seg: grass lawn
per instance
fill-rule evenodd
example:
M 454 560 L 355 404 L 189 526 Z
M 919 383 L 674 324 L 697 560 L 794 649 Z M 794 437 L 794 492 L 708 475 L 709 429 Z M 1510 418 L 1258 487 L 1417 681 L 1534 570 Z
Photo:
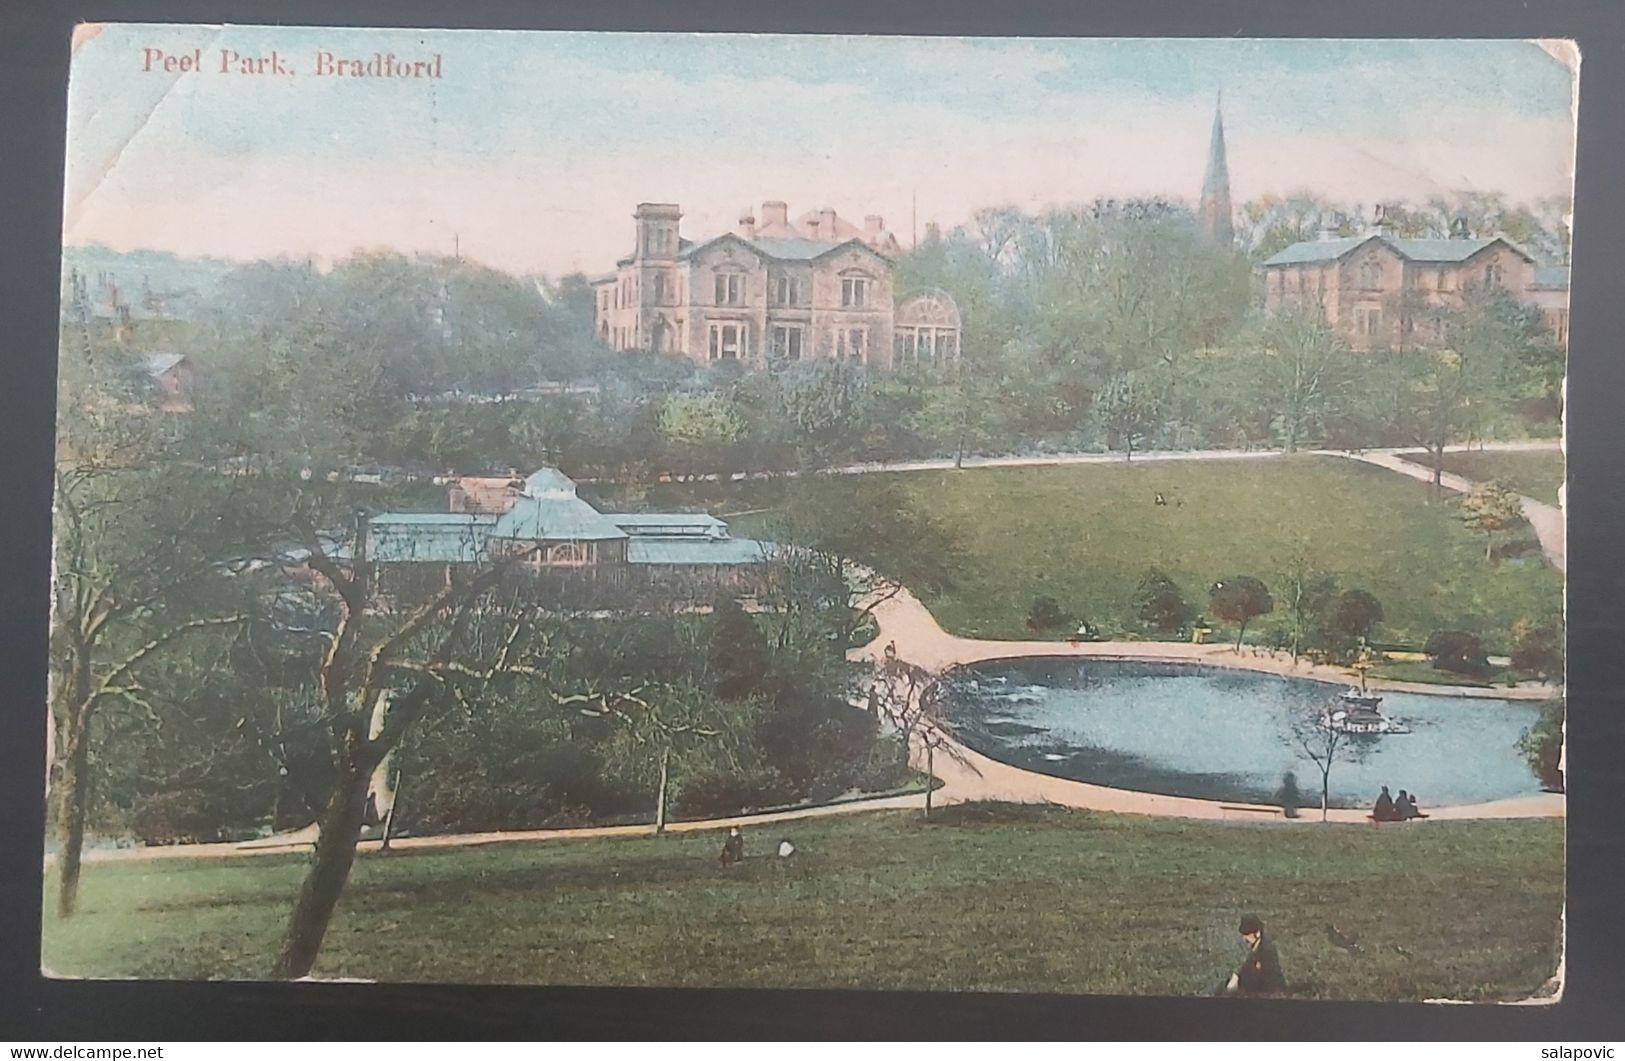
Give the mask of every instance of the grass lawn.
M 1563 876 L 1563 827 L 1559 820 L 1435 823 L 1390 827 L 1189 823 L 1046 808 L 953 807 L 929 824 L 908 811 L 857 815 L 751 831 L 744 863 L 726 872 L 716 862 L 719 833 L 677 834 L 662 838 L 563 841 L 363 856 L 359 861 L 317 967 L 317 975 L 481 983 L 879 987 L 1189 995 L 1210 992 L 1241 960 L 1235 924 L 1244 912 L 1258 912 L 1277 941 L 1292 994 L 1336 998 L 1514 998 L 1534 993 L 1555 968 Z M 81 913 L 66 924 L 46 912 L 44 963 L 60 974 L 155 978 L 250 978 L 263 975 L 275 952 L 303 865 L 301 857 L 263 856 L 241 859 L 89 863 L 84 870 Z M 766 854 L 782 832 L 800 847 L 789 864 Z M 1358 940 L 1358 954 L 1331 945 L 1327 924 Z
M 1563 483 L 1565 472 L 1563 455 L 1556 450 L 1528 452 L 1518 451 L 1502 452 L 1492 451 L 1446 453 L 1443 467 L 1447 471 L 1475 481 L 1499 480 L 1520 493 L 1550 504 L 1557 504 L 1559 486 Z M 1429 460 L 1426 453 L 1403 454 L 1403 457 L 1428 466 Z
M 1318 569 L 1339 575 L 1345 587 L 1366 589 L 1380 599 L 1386 615 L 1378 639 L 1421 643 L 1436 628 L 1476 631 L 1492 651 L 1504 651 L 1513 622 L 1560 612 L 1562 579 L 1535 550 L 1493 566 L 1484 560 L 1484 541 L 1461 524 L 1457 496 L 1429 504 L 1428 485 L 1385 470 L 1338 458 L 1304 455 L 1260 460 L 1128 463 L 896 473 L 912 498 L 951 530 L 966 557 L 948 591 L 921 594 L 945 628 L 961 636 L 1031 638 L 1024 622 L 1035 596 L 1053 596 L 1063 609 L 1115 636 L 1135 636 L 1135 589 L 1149 565 L 1166 570 L 1200 611 L 1207 611 L 1207 587 L 1226 575 L 1256 575 L 1279 594 L 1295 543 L 1302 542 Z M 738 533 L 767 532 L 784 484 L 747 482 L 690 489 L 692 504 L 752 513 L 734 520 Z M 879 535 L 871 561 L 884 570 L 887 548 L 908 549 Z M 1279 611 L 1250 624 L 1249 640 L 1282 618 Z

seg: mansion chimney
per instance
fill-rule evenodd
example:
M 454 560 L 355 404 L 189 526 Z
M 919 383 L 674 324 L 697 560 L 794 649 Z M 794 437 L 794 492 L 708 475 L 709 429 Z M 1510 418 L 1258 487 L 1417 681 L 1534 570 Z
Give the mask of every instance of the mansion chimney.
M 877 241 L 883 233 L 884 227 L 883 216 L 871 214 L 864 217 L 864 228 L 866 241 L 873 243 Z
M 818 211 L 818 230 L 816 238 L 828 241 L 836 240 L 836 211 L 830 207 L 824 207 Z
M 787 204 L 783 201 L 766 201 L 762 203 L 761 223 L 763 227 L 772 231 L 778 231 L 788 226 L 788 211 Z
M 747 240 L 754 240 L 756 236 L 756 220 L 750 209 L 746 207 L 738 220 L 737 234 Z

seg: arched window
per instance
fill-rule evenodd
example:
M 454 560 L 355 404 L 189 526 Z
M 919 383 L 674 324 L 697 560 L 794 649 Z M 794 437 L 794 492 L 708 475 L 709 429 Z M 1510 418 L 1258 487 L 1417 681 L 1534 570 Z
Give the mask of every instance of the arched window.
M 1368 259 L 1359 265 L 1359 285 L 1365 289 L 1375 289 L 1380 287 L 1380 267 L 1376 261 Z
M 961 320 L 957 306 L 947 292 L 930 289 L 907 296 L 898 305 L 895 312 L 895 331 L 898 341 L 894 346 L 898 363 L 947 363 L 957 358 L 959 351 Z

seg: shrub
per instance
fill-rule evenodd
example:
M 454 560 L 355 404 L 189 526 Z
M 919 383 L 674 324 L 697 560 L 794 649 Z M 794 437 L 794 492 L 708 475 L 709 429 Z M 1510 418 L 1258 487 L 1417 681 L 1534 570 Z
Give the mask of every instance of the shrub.
M 1163 633 L 1176 633 L 1185 629 L 1195 617 L 1195 610 L 1184 597 L 1177 583 L 1159 568 L 1151 567 L 1145 572 L 1138 586 L 1134 600 L 1137 618 L 1150 629 Z
M 1564 700 L 1556 699 L 1543 703 L 1540 717 L 1534 725 L 1522 733 L 1518 742 L 1518 747 L 1531 769 L 1546 790 L 1564 792 L 1564 777 L 1560 765 L 1563 737 Z
M 1511 664 L 1514 669 L 1534 674 L 1542 679 L 1558 678 L 1564 673 L 1565 660 L 1562 630 L 1554 625 L 1536 625 L 1526 620 L 1521 620 L 1513 626 L 1513 649 L 1511 655 Z
M 768 765 L 739 770 L 709 769 L 683 782 L 674 801 L 676 813 L 685 818 L 703 818 L 737 814 L 787 802 L 785 795 L 786 781 Z
M 197 790 L 181 790 L 156 794 L 140 799 L 130 818 L 130 830 L 146 845 L 162 845 L 209 842 L 222 839 L 221 815 L 217 807 L 212 806 L 206 794 Z
M 1481 640 L 1474 634 L 1457 630 L 1439 630 L 1430 635 L 1423 648 L 1424 653 L 1432 659 L 1435 669 L 1471 676 L 1481 676 L 1488 671 L 1489 665 Z
M 1039 596 L 1034 599 L 1030 608 L 1027 623 L 1030 629 L 1039 630 L 1052 629 L 1070 624 L 1070 616 L 1062 610 L 1059 604 L 1054 598 L 1047 596 Z

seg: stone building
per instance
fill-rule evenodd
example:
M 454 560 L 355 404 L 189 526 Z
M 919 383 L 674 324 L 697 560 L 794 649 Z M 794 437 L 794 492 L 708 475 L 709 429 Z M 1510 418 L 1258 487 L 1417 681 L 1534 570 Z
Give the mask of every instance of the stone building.
M 1481 285 L 1501 288 L 1539 306 L 1557 341 L 1567 343 L 1567 269 L 1542 267 L 1525 251 L 1503 238 L 1471 238 L 1459 222 L 1451 238 L 1410 239 L 1375 233 L 1359 236 L 1302 241 L 1287 247 L 1263 262 L 1266 311 L 1274 314 L 1289 306 L 1316 306 L 1357 351 L 1426 342 L 1438 336 L 1440 310 L 1460 303 L 1464 294 Z
M 633 253 L 617 262 L 616 272 L 595 279 L 595 328 L 610 349 L 679 354 L 704 362 L 738 361 L 759 364 L 830 358 L 892 368 L 897 312 L 893 274 L 900 247 L 879 216 L 868 216 L 861 230 L 825 207 L 791 224 L 785 202 L 763 202 L 761 219 L 745 210 L 736 230 L 701 242 L 684 239 L 679 230 L 682 213 L 676 204 L 642 203 L 634 211 L 636 243 Z M 928 327 L 931 360 L 959 355 L 958 312 L 946 294 L 928 291 L 908 300 L 924 318 L 907 331 L 908 356 L 915 359 L 922 327 Z

